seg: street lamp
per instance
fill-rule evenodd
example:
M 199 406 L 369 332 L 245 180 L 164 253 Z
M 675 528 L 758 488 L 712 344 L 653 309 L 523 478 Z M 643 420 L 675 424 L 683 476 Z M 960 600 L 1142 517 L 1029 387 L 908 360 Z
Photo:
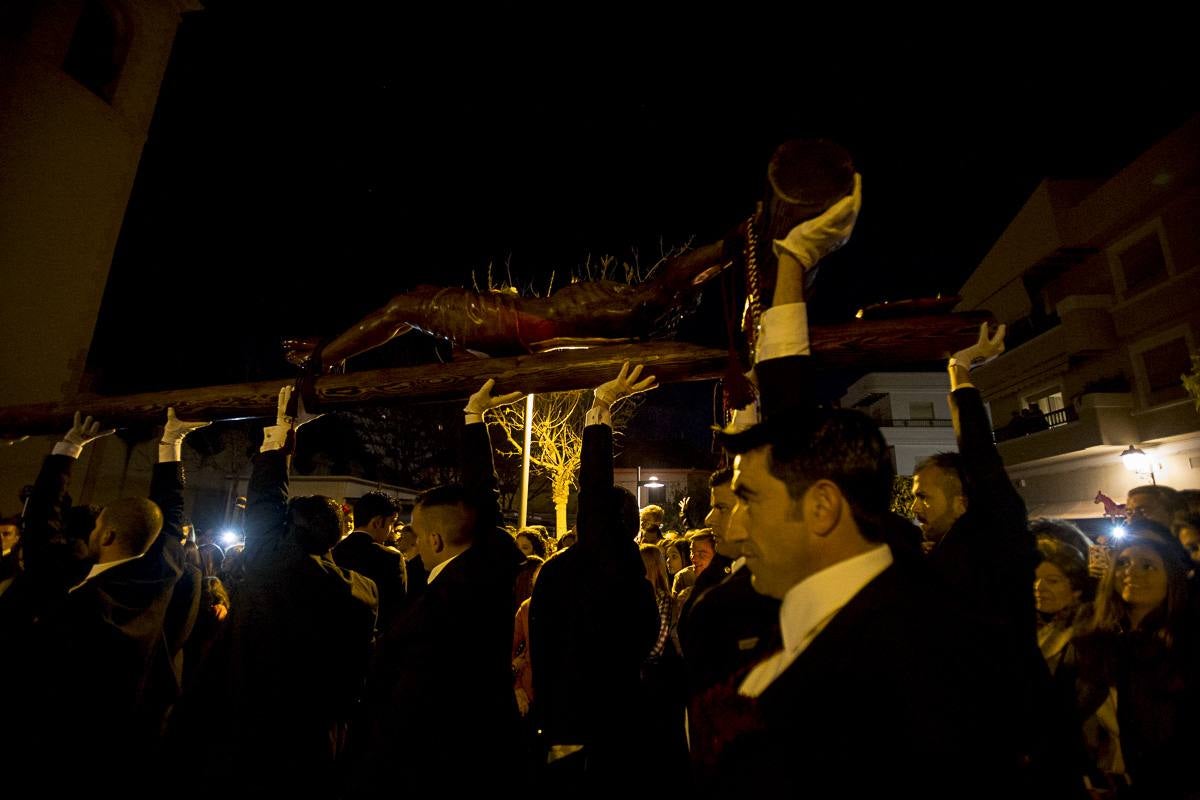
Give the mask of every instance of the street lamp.
M 1120 454 L 1121 459 L 1125 467 L 1130 471 L 1140 475 L 1149 474 L 1153 485 L 1157 485 L 1152 462 L 1149 456 L 1142 450 L 1131 444 L 1127 449 Z
M 651 475 L 647 481 L 642 481 L 642 469 L 639 465 L 637 468 L 637 499 L 639 508 L 643 506 L 641 494 L 641 490 L 643 486 L 649 489 L 658 488 L 662 488 L 665 484 L 659 480 L 657 476 Z

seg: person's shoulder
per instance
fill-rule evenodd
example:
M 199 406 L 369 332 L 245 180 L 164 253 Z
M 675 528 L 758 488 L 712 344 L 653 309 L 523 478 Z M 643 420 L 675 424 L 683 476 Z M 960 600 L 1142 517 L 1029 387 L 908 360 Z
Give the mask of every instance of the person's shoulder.
M 904 627 L 939 628 L 958 620 L 957 604 L 953 602 L 950 594 L 926 562 L 914 560 L 897 560 L 863 587 L 848 605 L 869 607 L 874 621 L 886 626 L 900 624 Z
M 576 546 L 557 553 L 547 559 L 541 567 L 538 574 L 537 585 L 541 585 L 546 582 L 554 582 L 577 573 L 582 563 Z
M 772 605 L 777 609 L 780 601 L 758 593 L 753 586 L 753 575 L 749 568 L 744 567 L 726 576 L 718 583 L 703 594 L 696 602 L 696 607 L 734 604 L 739 605 L 748 604 Z
M 403 561 L 403 555 L 398 551 L 378 542 L 371 540 L 369 548 L 370 552 L 378 559 L 385 562 L 391 563 Z
M 369 533 L 359 530 L 353 530 L 337 542 L 334 546 L 333 550 L 358 547 L 362 547 L 371 544 L 375 544 Z

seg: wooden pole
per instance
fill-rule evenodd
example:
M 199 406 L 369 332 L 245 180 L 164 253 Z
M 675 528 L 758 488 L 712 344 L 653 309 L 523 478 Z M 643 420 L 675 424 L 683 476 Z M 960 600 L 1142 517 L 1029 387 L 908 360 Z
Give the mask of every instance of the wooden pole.
M 723 350 L 675 341 L 655 341 L 489 359 L 484 358 L 411 367 L 393 368 L 319 377 L 310 389 L 318 411 L 325 411 L 401 402 L 436 402 L 466 398 L 488 378 L 496 378 L 496 392 L 519 390 L 531 394 L 595 387 L 615 375 L 623 362 L 640 363 L 662 383 L 712 379 L 724 374 L 729 355 Z M 68 431 L 75 410 L 100 420 L 106 427 L 160 423 L 170 405 L 182 419 L 225 420 L 274 415 L 279 388 L 292 381 L 281 379 L 251 383 L 154 392 L 123 396 L 80 395 L 63 402 L 0 408 L 0 438 Z M 986 314 L 944 314 L 896 319 L 864 320 L 810 329 L 813 354 L 823 367 L 873 369 L 937 362 L 977 340 L 979 323 Z

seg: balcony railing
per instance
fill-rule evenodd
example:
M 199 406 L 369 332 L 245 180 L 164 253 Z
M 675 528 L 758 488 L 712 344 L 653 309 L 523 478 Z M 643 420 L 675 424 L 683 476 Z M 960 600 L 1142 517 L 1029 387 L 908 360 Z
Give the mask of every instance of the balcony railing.
M 1067 424 L 1071 419 L 1071 413 L 1074 409 L 1070 409 L 1064 408 L 1049 412 L 1043 415 L 1046 422 L 1050 428 Z
M 1045 414 L 1029 409 L 1016 416 L 1006 425 L 995 430 L 995 439 L 998 443 L 1045 431 L 1078 420 L 1078 414 L 1073 406 L 1068 406 Z
M 952 421 L 949 419 L 895 419 L 886 417 L 877 419 L 876 422 L 880 427 L 911 427 L 934 428 L 947 428 L 952 427 Z

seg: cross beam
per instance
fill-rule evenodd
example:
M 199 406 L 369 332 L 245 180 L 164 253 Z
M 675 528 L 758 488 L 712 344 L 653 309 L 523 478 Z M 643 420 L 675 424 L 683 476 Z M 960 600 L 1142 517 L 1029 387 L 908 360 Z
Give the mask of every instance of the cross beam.
M 685 342 L 657 341 L 498 358 L 487 358 L 323 376 L 315 380 L 310 390 L 322 411 L 405 402 L 432 402 L 465 399 L 490 377 L 497 380 L 496 392 L 517 391 L 541 393 L 594 387 L 614 376 L 623 362 L 640 363 L 662 383 L 712 379 L 725 374 L 728 352 Z M 163 391 L 121 396 L 79 395 L 62 402 L 0 408 L 0 437 L 66 432 L 76 410 L 100 420 L 105 426 L 124 426 L 159 422 L 172 405 L 181 419 L 216 420 L 271 416 L 275 412 L 278 390 L 288 379 Z M 985 317 L 978 314 L 939 314 L 896 319 L 858 320 L 844 324 L 812 327 L 810 332 L 813 354 L 824 367 L 868 369 L 923 364 L 944 360 L 949 354 L 976 341 L 979 323 Z

